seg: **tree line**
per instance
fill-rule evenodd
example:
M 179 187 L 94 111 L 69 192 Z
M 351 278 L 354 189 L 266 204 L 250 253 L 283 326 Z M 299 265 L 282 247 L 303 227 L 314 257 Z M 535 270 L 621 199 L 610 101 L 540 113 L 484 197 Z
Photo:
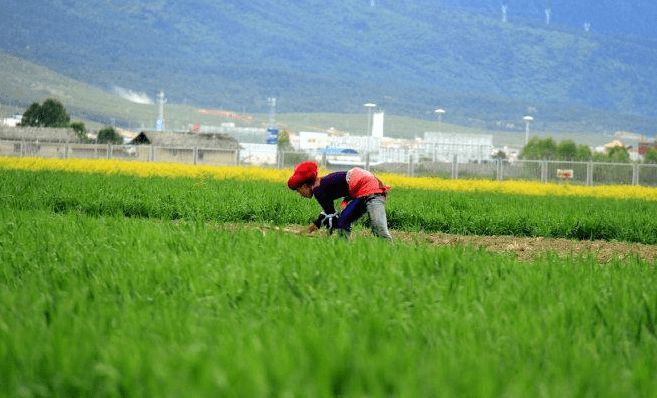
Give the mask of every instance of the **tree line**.
M 623 163 L 631 163 L 630 156 L 627 147 L 621 146 L 611 147 L 604 153 L 593 153 L 588 145 L 577 145 L 573 140 L 564 140 L 557 144 L 555 140 L 551 137 L 541 139 L 537 137 L 533 137 L 524 147 L 519 157 L 524 160 L 540 160 L 596 162 Z M 649 164 L 657 164 L 657 149 L 651 147 L 645 154 L 643 162 Z
M 72 128 L 82 142 L 86 143 L 95 142 L 100 143 L 123 144 L 123 138 L 113 127 L 108 126 L 98 131 L 97 139 L 95 141 L 89 138 L 84 123 L 80 122 L 71 122 L 71 118 L 62 103 L 56 99 L 48 98 L 41 105 L 37 102 L 33 102 L 23 114 L 20 126 L 29 127 Z

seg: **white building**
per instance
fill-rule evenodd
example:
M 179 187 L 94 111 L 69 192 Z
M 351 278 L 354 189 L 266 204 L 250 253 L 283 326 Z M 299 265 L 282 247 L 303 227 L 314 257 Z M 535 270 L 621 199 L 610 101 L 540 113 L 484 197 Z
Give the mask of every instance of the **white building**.
M 438 133 L 436 132 L 425 132 L 424 140 L 418 149 L 420 156 L 435 161 L 442 161 L 451 162 L 456 155 L 458 163 L 490 161 L 493 148 L 493 135 L 481 134 Z
M 366 136 L 346 136 L 332 137 L 330 146 L 349 148 L 354 149 L 360 152 L 368 152 L 377 151 L 381 145 L 382 138 L 378 137 Z
M 376 112 L 378 113 L 374 113 L 372 120 L 372 137 L 381 138 L 383 138 L 384 134 L 384 112 Z
M 276 164 L 277 160 L 277 145 L 248 143 L 240 143 L 243 149 L 240 152 L 240 163 L 245 163 L 253 165 Z
M 16 127 L 17 125 L 21 123 L 23 115 L 18 113 L 10 116 L 2 120 L 2 124 L 9 127 Z
M 307 151 L 316 151 L 320 149 L 326 148 L 330 146 L 329 133 L 313 132 L 307 132 L 303 131 L 298 133 L 298 139 L 296 148 L 300 150 Z

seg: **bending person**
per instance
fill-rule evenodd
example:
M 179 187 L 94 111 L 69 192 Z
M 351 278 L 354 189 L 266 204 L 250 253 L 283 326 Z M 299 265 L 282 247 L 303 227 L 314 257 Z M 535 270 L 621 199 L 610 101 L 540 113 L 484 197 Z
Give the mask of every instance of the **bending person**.
M 353 168 L 347 171 L 333 172 L 322 177 L 318 177 L 318 166 L 315 162 L 307 161 L 298 164 L 288 182 L 288 186 L 291 190 L 295 190 L 302 196 L 308 198 L 315 197 L 323 210 L 316 220 L 308 226 L 309 234 L 323 226 L 331 232 L 337 229 L 339 233 L 349 239 L 351 235 L 351 225 L 366 212 L 369 216 L 371 229 L 374 235 L 393 241 L 388 229 L 385 208 L 387 193 L 390 189 L 371 173 L 358 167 Z M 334 204 L 335 199 L 343 199 L 341 206 L 342 212 L 337 214 Z

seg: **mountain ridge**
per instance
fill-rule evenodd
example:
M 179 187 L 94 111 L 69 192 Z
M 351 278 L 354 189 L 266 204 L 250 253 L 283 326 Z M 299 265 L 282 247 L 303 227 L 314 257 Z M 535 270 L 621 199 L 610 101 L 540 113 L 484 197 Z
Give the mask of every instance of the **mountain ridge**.
M 657 114 L 657 83 L 651 77 L 657 75 L 657 41 L 649 37 L 599 34 L 556 24 L 552 27 L 541 26 L 539 19 L 505 23 L 482 12 L 446 6 L 438 1 L 400 1 L 370 6 L 370 1 L 335 1 L 329 8 L 325 2 L 311 0 L 295 5 L 266 0 L 248 2 L 193 0 L 183 3 L 161 0 L 133 2 L 117 0 L 101 4 L 72 0 L 29 1 L 8 6 L 7 15 L 34 15 L 31 20 L 0 26 L 13 34 L 0 41 L 0 49 L 108 91 L 118 87 L 154 95 L 163 89 L 171 102 L 255 112 L 268 112 L 267 97 L 276 97 L 279 112 L 363 112 L 362 104 L 372 101 L 391 113 L 428 118 L 436 107 L 446 108 L 454 122 L 493 126 L 503 122 L 517 122 L 530 112 L 541 128 L 559 130 L 579 128 L 590 131 L 632 130 L 644 133 L 652 131 Z

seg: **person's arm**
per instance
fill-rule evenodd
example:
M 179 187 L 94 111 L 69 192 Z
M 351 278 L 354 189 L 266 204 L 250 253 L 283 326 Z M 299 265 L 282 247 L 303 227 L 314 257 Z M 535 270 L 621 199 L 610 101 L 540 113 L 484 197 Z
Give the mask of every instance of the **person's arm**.
M 323 210 L 314 221 L 313 224 L 315 227 L 312 231 L 321 228 L 322 224 L 328 228 L 331 222 L 331 218 L 337 215 L 334 205 L 334 200 L 333 196 L 327 190 L 322 189 L 315 191 L 314 196 L 317 201 Z
M 331 232 L 336 225 L 338 217 L 334 204 L 334 200 L 348 195 L 348 186 L 346 182 L 346 172 L 334 172 L 322 178 L 321 185 L 313 191 L 313 195 L 322 208 L 322 212 L 313 223 L 314 228 L 309 227 L 309 233 L 324 226 Z

